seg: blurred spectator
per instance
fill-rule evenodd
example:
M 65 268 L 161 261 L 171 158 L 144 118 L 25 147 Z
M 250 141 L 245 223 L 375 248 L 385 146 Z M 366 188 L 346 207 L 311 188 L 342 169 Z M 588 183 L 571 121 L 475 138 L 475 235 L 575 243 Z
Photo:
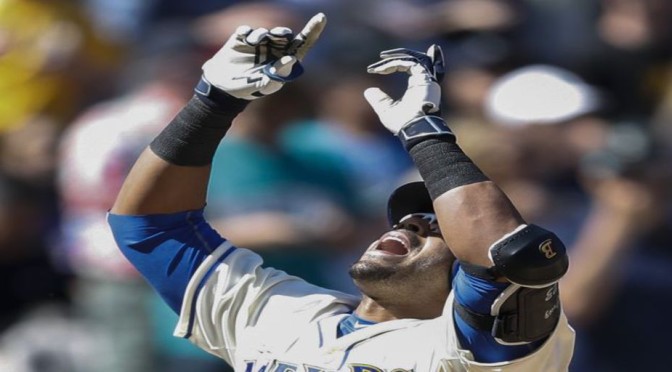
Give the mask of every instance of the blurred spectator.
M 0 335 L 0 370 L 15 372 L 89 372 L 93 361 L 108 350 L 98 347 L 97 334 L 80 322 L 74 320 L 66 310 L 58 306 L 43 306 L 43 307 L 29 311 L 18 321 Z
M 92 22 L 98 36 L 109 42 L 120 45 L 128 45 L 141 38 L 148 29 L 152 13 L 157 4 L 165 1 L 153 0 L 83 0 L 82 3 L 85 10 Z
M 266 2 L 241 2 L 232 6 L 220 11 L 210 13 L 196 19 L 193 25 L 193 33 L 198 41 L 203 44 L 210 46 L 213 50 L 218 50 L 239 25 L 247 25 L 254 28 L 262 27 L 271 29 L 279 24 L 285 25 L 296 32 L 300 31 L 303 24 L 303 19 L 289 8 Z
M 615 166 L 612 161 L 602 165 L 609 170 L 583 174 L 592 198 L 592 206 L 584 226 L 572 248 L 573 265 L 563 283 L 565 309 L 577 330 L 577 343 L 575 356 L 572 366 L 572 371 L 585 371 L 606 370 L 610 371 L 661 370 L 672 361 L 672 357 L 665 346 L 667 337 L 672 328 L 664 319 L 672 302 L 672 255 L 669 248 L 670 234 L 670 168 L 655 158 L 646 157 L 625 167 Z
M 509 27 L 516 22 L 516 11 L 508 3 L 490 0 L 427 0 L 414 1 L 400 0 L 372 1 L 374 9 L 380 16 L 360 20 L 366 22 L 402 40 L 415 40 L 429 38 L 456 32 L 473 32 L 495 30 Z
M 46 245 L 46 240 L 51 226 L 46 218 L 41 196 L 31 187 L 0 172 L 0 294 L 3 299 L 0 306 L 0 329 L 5 329 L 13 322 L 21 318 L 23 314 L 45 303 L 62 302 L 67 299 L 67 277 L 53 269 Z
M 173 338 L 167 328 L 161 328 L 168 333 L 156 334 L 149 318 L 170 319 L 176 315 L 154 306 L 154 295 L 118 250 L 105 221 L 107 212 L 135 158 L 173 117 L 189 98 L 201 64 L 197 51 L 189 44 L 180 43 L 185 39 L 175 38 L 171 42 L 159 44 L 147 49 L 151 54 L 138 59 L 128 73 L 134 84 L 128 93 L 112 100 L 98 104 L 82 114 L 64 135 L 61 147 L 59 182 L 63 209 L 63 249 L 71 268 L 80 278 L 73 293 L 77 308 L 91 328 L 100 332 L 105 352 L 94 360 L 89 370 L 120 372 L 172 371 L 183 366 L 180 362 L 187 358 L 189 364 L 200 371 L 221 370 L 223 364 L 209 359 L 186 341 Z
M 344 173 L 350 176 L 355 190 L 359 195 L 357 208 L 360 214 L 379 218 L 385 215 L 387 197 L 400 183 L 402 177 L 412 168 L 412 162 L 397 139 L 379 123 L 377 118 L 361 94 L 366 88 L 377 85 L 378 81 L 373 78 L 356 74 L 349 76 L 338 72 L 338 79 L 331 78 L 318 84 L 320 88 L 328 86 L 328 90 L 320 89 L 319 100 L 316 104 L 316 119 L 293 124 L 283 132 L 283 144 L 291 149 L 308 153 L 328 153 L 342 164 Z
M 667 20 L 672 16 L 672 3 L 666 0 L 602 0 L 600 12 L 595 24 L 595 31 L 599 38 L 592 51 L 578 68 L 593 83 L 608 91 L 614 103 L 610 108 L 614 118 L 637 118 L 649 116 L 662 98 L 664 87 L 660 82 L 665 80 L 672 52 L 672 28 Z
M 0 102 L 0 132 L 19 127 L 35 116 L 44 116 L 60 125 L 70 119 L 83 103 L 102 96 L 105 92 L 105 78 L 110 78 L 109 73 L 115 65 L 115 51 L 98 39 L 91 29 L 90 24 L 73 1 L 6 0 L 0 3 L 0 93 L 3 98 Z
M 84 333 L 82 329 L 77 329 L 68 312 L 68 289 L 70 278 L 54 268 L 47 247 L 47 239 L 51 234 L 50 212 L 45 211 L 43 194 L 31 186 L 0 172 L 0 297 L 0 371 L 35 371 L 49 364 L 49 371 L 76 371 L 75 366 L 83 359 L 87 344 L 94 336 Z
M 253 103 L 238 119 L 219 147 L 214 159 L 208 194 L 208 204 L 211 224 L 236 245 L 257 250 L 267 265 L 278 268 L 318 285 L 329 286 L 333 273 L 325 271 L 325 265 L 333 254 L 329 248 L 347 246 L 353 237 L 357 197 L 339 159 L 326 152 L 306 151 L 299 148 L 286 148 L 281 141 L 283 131 L 290 122 L 302 116 L 304 110 L 310 106 L 308 97 L 300 93 L 301 86 L 294 84 L 286 87 L 284 92 Z
M 202 0 L 195 2 L 188 2 L 177 0 L 158 0 L 153 16 L 159 18 L 195 18 L 213 13 L 233 5 L 244 3 L 263 2 L 258 0 Z
M 60 131 L 56 122 L 45 116 L 33 116 L 25 121 L 21 127 L 10 129 L 0 137 L 0 166 L 5 172 L 46 193 L 52 193 L 54 176 L 56 171 L 57 163 L 54 156 L 58 143 Z M 55 195 L 49 195 L 52 199 Z

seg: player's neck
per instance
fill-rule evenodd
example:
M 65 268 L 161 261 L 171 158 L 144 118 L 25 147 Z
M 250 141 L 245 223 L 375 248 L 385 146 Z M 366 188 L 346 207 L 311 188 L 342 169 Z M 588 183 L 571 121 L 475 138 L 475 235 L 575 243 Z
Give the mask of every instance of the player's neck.
M 399 304 L 383 303 L 370 298 L 364 295 L 361 302 L 355 310 L 356 315 L 363 319 L 374 322 L 381 322 L 399 319 L 432 319 L 440 316 L 443 307 L 442 303 L 437 303 L 435 307 L 433 304 L 416 303 L 408 304 Z

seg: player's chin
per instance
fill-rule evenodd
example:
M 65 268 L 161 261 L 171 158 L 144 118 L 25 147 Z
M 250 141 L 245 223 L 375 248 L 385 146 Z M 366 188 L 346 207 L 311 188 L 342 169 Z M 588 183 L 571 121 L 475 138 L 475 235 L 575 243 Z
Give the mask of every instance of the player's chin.
M 378 262 L 374 260 L 365 259 L 363 258 L 352 265 L 349 271 L 351 278 L 358 282 L 374 282 L 387 280 L 394 275 L 397 270 L 397 265 L 382 262 Z

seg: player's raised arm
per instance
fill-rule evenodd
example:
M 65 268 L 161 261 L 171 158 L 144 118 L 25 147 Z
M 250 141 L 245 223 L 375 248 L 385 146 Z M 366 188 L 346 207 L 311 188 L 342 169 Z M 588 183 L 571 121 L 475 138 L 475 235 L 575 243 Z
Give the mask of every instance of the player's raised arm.
M 504 193 L 474 164 L 457 143 L 455 135 L 440 116 L 441 95 L 439 82 L 444 72 L 443 55 L 439 47 L 432 45 L 426 53 L 405 49 L 398 49 L 382 52 L 380 61 L 367 67 L 370 73 L 385 74 L 404 72 L 409 74 L 408 87 L 403 97 L 396 101 L 376 87 L 365 90 L 365 96 L 385 126 L 398 137 L 415 162 L 431 198 L 445 243 L 461 264 L 452 284 L 455 295 L 454 312 L 463 323 L 456 323 L 463 347 L 469 348 L 482 361 L 500 361 L 523 355 L 536 347 L 553 332 L 561 318 L 557 282 L 567 270 L 568 262 L 564 245 L 554 234 L 538 226 L 526 223 Z M 509 350 L 501 345 L 528 345 L 529 349 Z
M 287 27 L 278 27 L 268 30 L 263 28 L 253 29 L 247 26 L 240 26 L 220 50 L 203 65 L 203 76 L 195 89 L 195 95 L 183 109 L 140 157 L 132 169 L 123 186 L 110 213 L 122 215 L 160 214 L 199 209 L 205 205 L 206 192 L 212 159 L 218 144 L 225 135 L 233 120 L 246 106 L 248 102 L 278 91 L 285 83 L 298 77 L 303 71 L 300 62 L 318 38 L 326 23 L 326 17 L 320 13 L 311 19 L 303 30 L 296 37 Z
M 432 199 L 446 243 L 461 262 L 486 267 L 492 266 L 490 247 L 504 236 L 523 226 L 525 222 L 507 197 L 469 158 L 457 143 L 455 135 L 440 116 L 441 91 L 438 82 L 443 76 L 443 56 L 440 48 L 434 45 L 425 53 L 404 49 L 397 49 L 382 52 L 380 61 L 369 66 L 368 72 L 378 74 L 391 74 L 397 72 L 405 72 L 409 74 L 408 88 L 402 98 L 396 101 L 377 88 L 369 88 L 364 93 L 366 98 L 378 115 L 382 123 L 398 137 L 415 162 Z
M 285 83 L 299 76 L 302 71 L 300 61 L 319 36 L 326 23 L 326 17 L 320 13 L 312 18 L 298 35 L 284 27 L 252 29 L 246 26 L 240 26 L 220 50 L 203 65 L 203 75 L 195 90 L 195 95 L 140 156 L 126 180 L 108 217 L 112 232 L 121 251 L 157 291 L 175 312 L 182 313 L 186 287 L 204 260 L 223 259 L 235 249 L 207 224 L 203 216 L 211 162 L 219 143 L 231 125 L 233 120 L 246 106 L 248 102 L 280 90 Z

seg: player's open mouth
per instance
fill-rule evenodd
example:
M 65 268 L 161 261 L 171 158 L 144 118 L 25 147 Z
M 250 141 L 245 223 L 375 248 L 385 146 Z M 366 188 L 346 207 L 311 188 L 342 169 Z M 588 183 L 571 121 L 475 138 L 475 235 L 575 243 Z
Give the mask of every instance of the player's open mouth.
M 375 250 L 385 254 L 396 255 L 402 256 L 408 254 L 410 251 L 411 244 L 408 238 L 403 234 L 397 231 L 393 231 L 386 234 L 382 236 L 379 242 L 375 248 Z

